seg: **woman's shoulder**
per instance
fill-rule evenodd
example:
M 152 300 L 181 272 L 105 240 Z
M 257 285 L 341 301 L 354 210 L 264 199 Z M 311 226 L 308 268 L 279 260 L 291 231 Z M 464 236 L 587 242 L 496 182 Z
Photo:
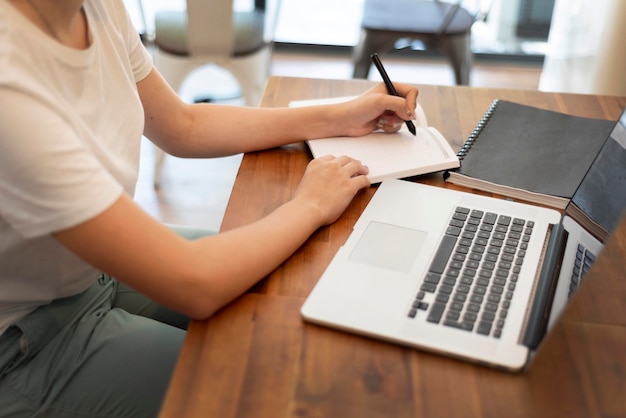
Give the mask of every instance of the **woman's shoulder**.
M 114 25 L 119 28 L 126 24 L 128 18 L 128 14 L 126 6 L 123 0 L 108 0 L 104 1 L 100 0 L 85 0 L 84 6 L 94 17 L 100 21 L 106 20 L 105 21 Z

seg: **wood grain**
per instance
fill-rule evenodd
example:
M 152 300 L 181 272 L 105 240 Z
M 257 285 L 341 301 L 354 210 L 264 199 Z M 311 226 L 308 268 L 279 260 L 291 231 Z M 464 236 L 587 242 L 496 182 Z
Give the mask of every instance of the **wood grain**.
M 527 370 L 514 374 L 305 323 L 301 320 L 299 308 L 338 248 L 342 245 L 376 188 L 371 188 L 359 194 L 336 224 L 318 230 L 291 258 L 235 302 L 207 321 L 192 323 L 162 410 L 161 417 L 484 417 L 626 417 L 626 263 L 626 218 L 622 221 L 579 291 Z M 456 149 L 460 147 L 494 97 L 578 115 L 616 120 L 626 104 L 626 98 L 537 92 L 533 91 L 462 87 L 420 86 L 420 100 L 430 124 L 438 128 Z M 301 143 L 244 156 L 221 229 L 233 229 L 263 217 L 290 198 L 311 156 Z M 324 80 L 274 77 L 268 81 L 263 106 L 285 106 L 292 100 L 358 94 L 373 84 L 367 81 Z M 439 174 L 413 180 L 444 187 L 460 188 L 443 182 Z

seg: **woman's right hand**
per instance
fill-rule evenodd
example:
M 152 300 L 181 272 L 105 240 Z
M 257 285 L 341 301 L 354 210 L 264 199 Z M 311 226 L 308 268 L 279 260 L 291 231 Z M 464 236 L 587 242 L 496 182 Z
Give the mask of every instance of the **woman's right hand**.
M 327 225 L 333 223 L 343 213 L 358 191 L 370 185 L 370 181 L 367 175 L 369 171 L 361 162 L 346 156 L 334 157 L 329 155 L 314 159 L 310 162 L 296 191 L 293 200 L 305 203 L 312 206 L 318 210 L 320 225 Z

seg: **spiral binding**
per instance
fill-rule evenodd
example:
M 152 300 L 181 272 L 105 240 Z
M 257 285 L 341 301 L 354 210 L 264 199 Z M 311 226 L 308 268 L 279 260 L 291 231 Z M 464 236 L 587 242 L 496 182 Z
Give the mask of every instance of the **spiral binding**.
M 457 156 L 461 161 L 468 152 L 489 120 L 493 114 L 499 102 L 499 98 L 492 101 L 490 106 L 484 114 L 480 121 L 479 121 L 470 135 L 464 144 L 458 152 Z

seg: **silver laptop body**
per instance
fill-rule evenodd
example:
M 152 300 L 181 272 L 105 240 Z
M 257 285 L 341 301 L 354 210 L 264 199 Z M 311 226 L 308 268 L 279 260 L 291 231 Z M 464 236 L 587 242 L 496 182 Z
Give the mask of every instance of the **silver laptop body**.
M 311 322 L 512 371 L 523 369 L 529 363 L 546 333 L 553 327 L 603 245 L 601 241 L 618 223 L 626 209 L 626 109 L 574 196 L 563 217 L 555 210 L 400 180 L 384 180 L 355 225 L 352 233 L 337 253 L 300 310 L 305 320 Z M 579 219 L 587 225 L 587 230 L 573 219 Z
M 533 206 L 399 180 L 387 180 L 382 183 L 357 222 L 351 235 L 335 256 L 302 307 L 302 316 L 308 321 L 402 344 L 511 370 L 519 370 L 526 365 L 531 349 L 523 343 L 534 298 L 550 238 L 562 218 L 557 211 Z M 460 303 L 456 290 L 450 291 L 446 307 L 437 322 L 433 322 L 430 313 L 434 306 L 441 306 L 437 300 L 450 266 L 445 267 L 434 291 L 423 291 L 429 270 L 444 235 L 454 219 L 455 209 L 460 208 L 502 215 L 516 219 L 532 222 L 532 229 L 507 307 L 493 310 L 492 328 L 486 334 L 477 332 L 492 287 L 494 272 L 488 283 L 478 310 L 471 330 L 445 325 L 454 300 Z M 455 305 L 462 323 L 473 294 L 472 285 L 477 282 L 481 270 L 477 267 L 461 309 Z M 502 303 L 513 283 L 507 280 L 497 288 Z M 496 337 L 496 323 L 499 318 L 505 320 Z M 463 268 L 456 278 L 457 284 L 464 275 Z M 459 247 L 460 235 L 453 247 Z M 474 244 L 470 244 L 468 257 Z

